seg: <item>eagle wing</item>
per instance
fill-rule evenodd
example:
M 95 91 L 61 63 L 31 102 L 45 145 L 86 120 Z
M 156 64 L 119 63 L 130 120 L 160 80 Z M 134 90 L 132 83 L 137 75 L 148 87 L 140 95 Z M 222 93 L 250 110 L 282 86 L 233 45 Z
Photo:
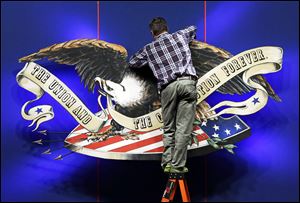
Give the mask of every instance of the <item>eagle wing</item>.
M 35 61 L 41 59 L 45 57 L 58 63 L 63 64 L 70 65 L 74 65 L 77 72 L 81 78 L 81 82 L 84 81 L 84 85 L 91 91 L 93 91 L 95 86 L 94 78 L 98 76 L 106 80 L 110 80 L 117 83 L 120 83 L 123 77 L 125 70 L 128 66 L 127 60 L 127 51 L 123 46 L 106 42 L 101 40 L 93 39 L 77 39 L 53 45 L 42 49 L 37 52 L 19 59 L 19 62 L 26 62 Z
M 230 53 L 222 49 L 208 44 L 200 41 L 193 40 L 190 44 L 190 50 L 191 50 L 193 66 L 195 67 L 197 74 L 200 77 L 223 62 L 234 56 Z M 230 80 L 218 88 L 217 91 L 224 94 L 243 94 L 251 91 L 252 89 L 250 86 L 246 85 L 242 79 L 242 73 L 241 73 Z M 270 96 L 277 101 L 282 101 L 279 97 L 274 91 L 271 86 L 262 75 L 256 75 L 251 77 L 251 79 L 264 87 L 267 91 Z

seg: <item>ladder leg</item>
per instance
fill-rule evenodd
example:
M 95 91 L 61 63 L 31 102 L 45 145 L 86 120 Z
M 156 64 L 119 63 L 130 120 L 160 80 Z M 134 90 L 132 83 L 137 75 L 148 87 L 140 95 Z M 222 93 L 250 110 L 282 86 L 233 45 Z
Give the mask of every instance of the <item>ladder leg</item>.
M 190 197 L 187 184 L 185 179 L 180 179 L 179 182 L 180 189 L 182 198 L 183 203 L 184 202 L 190 202 Z
M 174 179 L 169 179 L 166 186 L 161 202 L 168 202 L 173 201 L 174 196 L 177 188 L 178 180 Z
M 190 195 L 187 183 L 186 179 L 184 179 L 184 182 L 187 193 L 188 201 L 191 202 L 190 197 Z
M 175 179 L 174 181 L 175 181 L 174 185 L 175 184 L 170 196 L 170 201 L 173 201 L 176 191 L 178 183 L 178 180 Z

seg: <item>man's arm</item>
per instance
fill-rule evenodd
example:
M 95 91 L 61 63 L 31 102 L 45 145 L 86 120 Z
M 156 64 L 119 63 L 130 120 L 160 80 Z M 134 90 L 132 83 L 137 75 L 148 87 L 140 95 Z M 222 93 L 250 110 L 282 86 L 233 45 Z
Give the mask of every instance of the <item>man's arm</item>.
M 129 63 L 130 67 L 137 68 L 138 68 L 146 64 L 147 64 L 147 55 L 145 49 L 146 48 L 144 48 L 140 50 L 130 58 Z
M 196 26 L 190 26 L 182 30 L 179 30 L 178 33 L 184 35 L 185 37 L 188 41 L 189 42 L 190 42 L 194 39 L 196 38 L 196 34 L 197 28 Z

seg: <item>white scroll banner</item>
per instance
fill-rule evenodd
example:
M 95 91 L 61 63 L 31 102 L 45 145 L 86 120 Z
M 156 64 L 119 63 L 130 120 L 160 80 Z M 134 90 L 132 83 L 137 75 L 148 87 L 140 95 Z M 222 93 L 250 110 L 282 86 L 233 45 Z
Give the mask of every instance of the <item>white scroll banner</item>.
M 104 124 L 106 120 L 99 117 L 93 114 L 73 92 L 61 81 L 47 70 L 41 66 L 32 62 L 30 62 L 25 64 L 24 68 L 17 74 L 16 79 L 20 86 L 36 95 L 36 99 L 26 102 L 23 106 L 21 110 L 21 114 L 24 119 L 33 121 L 31 127 L 34 123 L 38 124 L 34 130 L 36 130 L 41 123 L 51 119 L 55 116 L 50 105 L 42 105 L 31 108 L 27 113 L 26 110 L 27 105 L 39 99 L 43 96 L 44 92 L 46 92 L 51 96 L 65 108 L 72 116 L 79 123 L 87 129 L 92 132 L 97 132 Z
M 249 79 L 253 76 L 259 74 L 265 74 L 275 72 L 281 70 L 283 50 L 279 47 L 266 46 L 245 51 L 229 59 L 208 72 L 198 80 L 197 85 L 198 99 L 197 103 L 199 103 L 225 83 L 238 74 L 243 73 L 243 82 L 255 89 L 256 93 L 247 100 L 240 102 L 224 101 L 211 108 L 211 111 L 223 106 L 229 106 L 229 108 L 224 109 L 212 117 L 224 114 L 247 115 L 257 112 L 266 105 L 268 98 L 267 91 L 260 85 Z M 17 74 L 17 81 L 20 86 L 35 94 L 36 98 L 25 103 L 22 108 L 21 114 L 24 119 L 33 121 L 31 125 L 37 123 L 36 129 L 42 123 L 55 117 L 50 105 L 42 105 L 31 108 L 28 112 L 24 111 L 27 105 L 39 99 L 46 92 L 62 105 L 82 126 L 92 132 L 97 132 L 103 126 L 107 119 L 101 118 L 93 114 L 69 88 L 61 81 L 47 70 L 39 65 L 32 62 L 26 64 L 22 70 Z M 131 130 L 144 131 L 151 131 L 163 127 L 161 108 L 139 117 L 133 118 L 129 117 L 118 112 L 114 109 L 111 98 L 107 95 L 107 107 L 109 112 L 114 120 L 121 125 Z
M 202 77 L 197 82 L 198 99 L 197 103 L 199 103 L 230 79 L 243 72 L 243 79 L 244 83 L 253 88 L 256 89 L 256 93 L 246 100 L 241 102 L 223 101 L 211 108 L 209 111 L 214 111 L 223 106 L 229 106 L 218 113 L 211 116 L 210 119 L 224 114 L 247 115 L 257 112 L 265 106 L 268 100 L 268 94 L 265 88 L 250 79 L 252 76 L 260 74 L 265 74 L 279 71 L 282 66 L 282 62 L 283 50 L 279 47 L 265 46 L 267 47 L 260 47 L 245 51 L 229 59 L 208 72 Z

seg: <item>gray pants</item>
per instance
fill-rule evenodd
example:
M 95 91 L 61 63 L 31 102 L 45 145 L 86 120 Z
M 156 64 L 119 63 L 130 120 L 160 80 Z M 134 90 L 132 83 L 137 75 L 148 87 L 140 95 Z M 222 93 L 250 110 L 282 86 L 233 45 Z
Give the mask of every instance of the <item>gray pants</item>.
M 164 152 L 163 152 L 161 165 L 164 167 L 167 163 L 171 163 L 174 168 L 184 167 L 186 163 L 187 155 L 187 149 L 188 143 L 191 138 L 191 134 L 193 127 L 193 123 L 195 118 L 196 104 L 197 98 L 196 85 L 196 81 L 191 80 L 187 79 L 188 80 L 181 80 L 175 81 L 169 84 L 166 88 L 162 90 L 161 95 L 162 114 L 164 125 L 163 129 L 164 131 L 163 136 Z

